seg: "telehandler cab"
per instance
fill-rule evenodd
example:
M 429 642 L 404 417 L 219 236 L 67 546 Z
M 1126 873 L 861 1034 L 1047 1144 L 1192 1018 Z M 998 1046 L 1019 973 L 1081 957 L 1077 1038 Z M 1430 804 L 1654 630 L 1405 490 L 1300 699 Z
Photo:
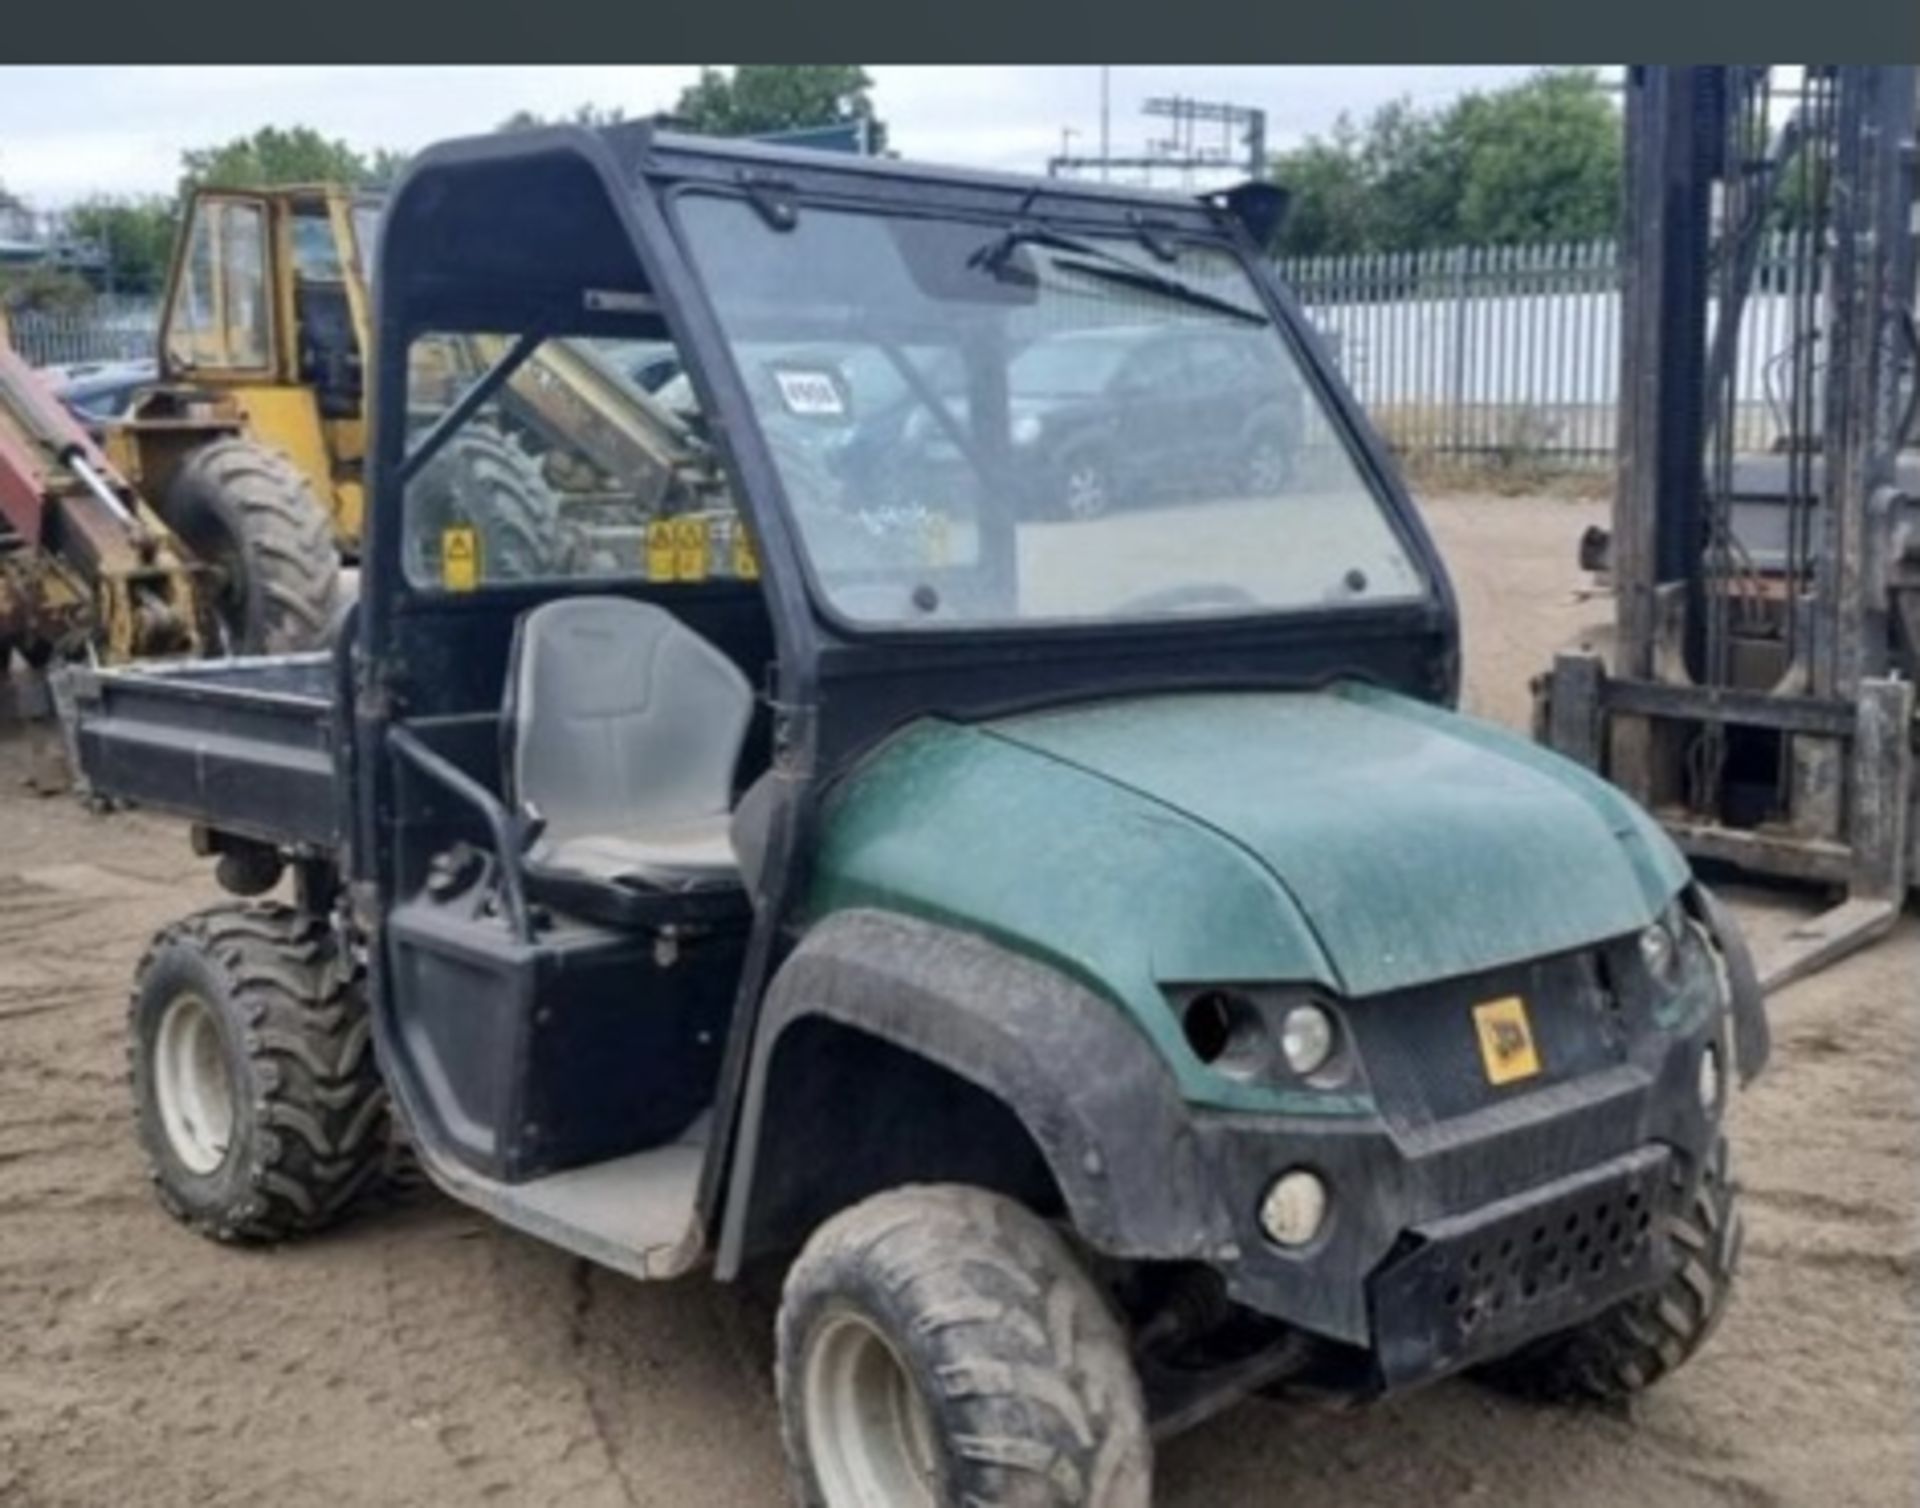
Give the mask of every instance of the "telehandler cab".
M 545 1240 L 642 1279 L 789 1259 L 777 1328 L 780 1405 L 798 1498 L 819 1505 L 1146 1503 L 1152 1441 L 1257 1388 L 1294 1385 L 1368 1398 L 1466 1369 L 1529 1394 L 1621 1397 L 1656 1382 L 1699 1348 L 1726 1305 L 1740 1231 L 1722 1127 L 1732 1091 L 1767 1055 L 1763 1008 L 1741 937 L 1656 825 L 1603 781 L 1520 738 L 1455 714 L 1459 632 L 1447 575 L 1385 454 L 1263 253 L 1275 192 L 1254 187 L 1204 199 L 842 159 L 623 128 L 550 130 L 448 144 L 424 153 L 395 192 L 382 229 L 369 519 L 356 617 L 330 654 L 75 675 L 78 749 L 96 789 L 187 815 L 230 890 L 261 896 L 291 871 L 290 898 L 215 907 L 161 932 L 139 970 L 130 1017 L 140 1134 L 164 1205 L 219 1240 L 277 1241 L 331 1222 L 377 1177 L 391 1114 L 444 1191 Z M 498 437 L 504 388 L 542 349 L 671 342 L 724 503 L 654 520 L 623 545 L 508 562 L 423 479 L 460 436 Z M 1105 445 L 1189 446 L 1192 464 L 1085 517 L 1048 506 L 1072 457 L 1046 431 L 1066 411 Z M 1247 430 L 1199 402 L 1223 367 L 1294 416 L 1285 465 L 1229 452 Z M 1101 432 L 1079 399 L 1151 383 L 1164 433 Z M 465 386 L 445 382 L 445 339 L 489 336 L 500 356 Z M 1056 354 L 1153 348 L 1127 382 Z

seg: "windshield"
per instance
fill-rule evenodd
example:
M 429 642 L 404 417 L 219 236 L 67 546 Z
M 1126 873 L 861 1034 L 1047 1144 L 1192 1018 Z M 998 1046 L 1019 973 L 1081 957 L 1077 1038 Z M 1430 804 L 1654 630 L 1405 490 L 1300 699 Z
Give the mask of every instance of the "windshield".
M 1009 370 L 1013 391 L 1028 395 L 1061 394 L 1091 395 L 1103 391 L 1119 366 L 1127 348 L 1124 341 L 1092 334 L 1037 341 L 1014 357 Z
M 363 279 L 369 278 L 371 263 L 376 247 L 382 206 L 377 201 L 357 200 L 353 205 L 350 216 L 354 242 L 355 259 L 358 271 Z
M 682 223 L 780 477 L 819 591 L 833 611 L 859 623 L 896 627 L 1135 620 L 1176 615 L 1224 615 L 1421 597 L 1426 583 L 1235 255 L 1223 246 L 1006 230 L 1003 226 L 803 206 L 791 228 L 776 230 L 745 200 L 696 195 L 682 205 Z
M 404 486 L 403 565 L 414 587 L 466 593 L 569 577 L 623 578 L 663 586 L 755 578 L 757 563 L 709 444 L 661 396 L 681 365 L 671 342 L 565 337 L 529 343 L 517 332 L 435 331 L 414 338 L 407 373 L 408 450 L 424 457 Z

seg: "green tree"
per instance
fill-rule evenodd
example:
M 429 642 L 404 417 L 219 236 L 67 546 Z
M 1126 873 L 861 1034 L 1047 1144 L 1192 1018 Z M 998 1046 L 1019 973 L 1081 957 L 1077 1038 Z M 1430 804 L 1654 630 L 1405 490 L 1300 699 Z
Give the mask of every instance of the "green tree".
M 357 186 L 372 190 L 385 190 L 391 188 L 408 165 L 411 154 L 383 147 L 376 148 L 367 160 L 366 169 Z
M 1410 101 L 1402 100 L 1382 106 L 1371 118 L 1361 149 L 1361 175 L 1368 188 L 1364 210 L 1366 241 L 1373 247 L 1408 248 L 1457 243 L 1460 238 L 1460 208 L 1468 172 L 1467 155 L 1456 130 L 1453 112 L 1420 111 Z
M 1278 248 L 1284 255 L 1331 255 L 1357 252 L 1371 245 L 1367 218 L 1369 194 L 1355 146 L 1359 132 L 1344 114 L 1336 123 L 1331 138 L 1312 137 L 1296 149 L 1273 158 L 1272 178 L 1287 188 L 1291 197 Z
M 1471 243 L 1517 243 L 1596 238 L 1613 234 L 1618 224 L 1623 162 L 1620 115 L 1591 70 L 1548 72 L 1508 89 L 1464 97 L 1453 107 L 1448 127 L 1461 161 L 1458 240 Z
M 329 139 L 307 126 L 283 128 L 269 126 L 219 145 L 183 152 L 181 193 L 196 187 L 261 187 L 299 183 L 334 182 L 357 185 L 368 182 L 373 168 L 368 159 L 341 139 Z
M 696 132 L 734 136 L 867 120 L 870 150 L 877 154 L 885 148 L 886 126 L 875 114 L 871 97 L 872 81 L 864 68 L 857 65 L 740 65 L 728 73 L 711 67 L 703 68 L 697 81 L 683 90 L 672 113 L 675 123 Z
M 1622 169 L 1621 125 L 1618 112 L 1594 72 L 1556 69 L 1499 90 L 1471 93 L 1441 107 L 1422 110 L 1407 99 L 1384 105 L 1359 128 L 1343 117 L 1327 137 L 1310 137 L 1298 148 L 1275 157 L 1271 175 L 1295 195 L 1281 250 L 1293 256 L 1407 250 L 1446 245 L 1533 242 L 1606 236 L 1616 228 Z
M 66 214 L 67 233 L 75 240 L 97 244 L 106 256 L 105 286 L 119 293 L 156 294 L 164 284 L 177 226 L 177 208 L 172 200 L 158 196 L 131 198 L 97 196 L 74 207 Z
M 94 289 L 85 279 L 71 272 L 41 264 L 18 267 L 0 267 L 0 305 L 11 311 L 50 311 L 67 312 L 83 309 L 94 299 Z

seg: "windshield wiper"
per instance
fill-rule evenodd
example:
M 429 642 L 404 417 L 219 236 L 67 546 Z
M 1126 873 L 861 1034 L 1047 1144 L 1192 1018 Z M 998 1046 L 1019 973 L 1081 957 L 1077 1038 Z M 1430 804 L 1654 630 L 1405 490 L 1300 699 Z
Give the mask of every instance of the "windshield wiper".
M 1170 275 L 1155 272 L 1094 243 L 1035 226 L 1015 226 L 988 245 L 969 255 L 969 266 L 981 267 L 998 277 L 1003 272 L 1013 251 L 1021 245 L 1035 245 L 1073 257 L 1074 261 L 1055 261 L 1055 265 L 1073 272 L 1162 297 L 1261 327 L 1271 323 L 1264 314 L 1207 292 Z

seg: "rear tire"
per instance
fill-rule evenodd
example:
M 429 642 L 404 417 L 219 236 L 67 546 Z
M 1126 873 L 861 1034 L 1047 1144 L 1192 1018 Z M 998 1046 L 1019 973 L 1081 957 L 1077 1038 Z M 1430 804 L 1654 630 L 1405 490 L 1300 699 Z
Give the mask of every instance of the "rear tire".
M 373 1057 L 364 991 L 354 966 L 341 956 L 325 923 L 282 904 L 215 906 L 158 933 L 139 968 L 130 1009 L 130 1069 L 138 1133 L 160 1201 L 170 1213 L 202 1234 L 223 1241 L 273 1242 L 316 1231 L 334 1223 L 376 1180 L 389 1149 L 388 1100 Z
M 1692 1358 L 1716 1330 L 1731 1294 L 1743 1232 L 1736 1187 L 1729 1177 L 1727 1144 L 1724 1135 L 1715 1142 L 1689 1206 L 1666 1221 L 1676 1267 L 1662 1286 L 1620 1304 L 1584 1324 L 1480 1368 L 1475 1375 L 1498 1390 L 1543 1402 L 1623 1401 L 1661 1381 Z
M 230 438 L 213 441 L 188 455 L 167 487 L 166 520 L 200 559 L 220 567 L 226 579 L 211 606 L 216 650 L 248 654 L 292 653 L 324 646 L 336 607 L 340 568 L 329 517 L 304 476 L 281 454 L 248 439 Z
M 960 1503 L 992 1508 L 1145 1508 L 1150 1493 L 1151 1453 L 1142 1399 L 1121 1325 L 1059 1236 L 1027 1209 L 1001 1196 L 961 1186 L 925 1186 L 884 1192 L 832 1218 L 814 1234 L 787 1277 L 778 1322 L 777 1376 L 783 1431 L 800 1501 L 814 1508 L 931 1508 Z

